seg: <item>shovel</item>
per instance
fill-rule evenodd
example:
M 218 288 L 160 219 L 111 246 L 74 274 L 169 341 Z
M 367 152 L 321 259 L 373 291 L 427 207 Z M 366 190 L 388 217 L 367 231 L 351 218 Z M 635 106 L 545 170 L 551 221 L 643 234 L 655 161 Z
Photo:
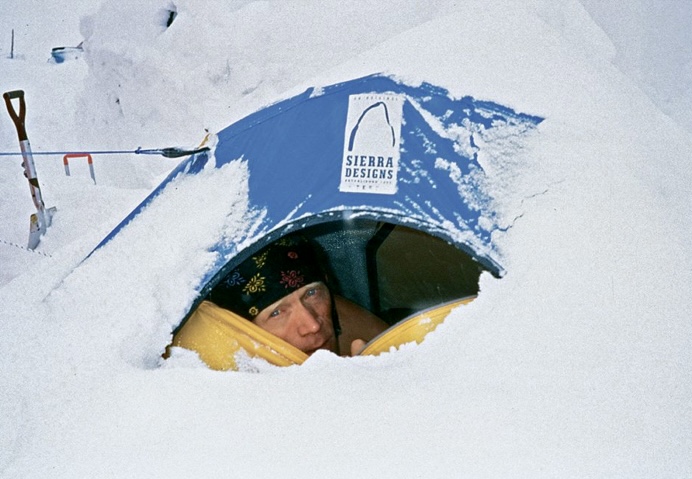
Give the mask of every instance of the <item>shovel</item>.
M 54 207 L 46 208 L 43 201 L 34 163 L 30 145 L 25 128 L 25 122 L 26 107 L 23 90 L 17 90 L 4 93 L 3 95 L 9 114 L 13 121 L 17 130 L 23 161 L 24 175 L 28 180 L 33 201 L 38 211 L 30 216 L 30 231 L 28 244 L 28 248 L 32 250 L 36 248 L 40 240 L 41 235 L 45 233 L 47 228 L 51 224 L 53 215 L 58 210 Z M 19 115 L 15 110 L 11 100 L 19 99 Z

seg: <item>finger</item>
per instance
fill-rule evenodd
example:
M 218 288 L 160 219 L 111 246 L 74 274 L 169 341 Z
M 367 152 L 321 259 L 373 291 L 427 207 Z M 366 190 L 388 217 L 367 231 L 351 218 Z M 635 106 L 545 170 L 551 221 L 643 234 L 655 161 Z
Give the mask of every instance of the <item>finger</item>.
M 365 347 L 366 343 L 363 339 L 357 339 L 351 342 L 351 356 L 355 356 L 359 354 L 362 350 Z

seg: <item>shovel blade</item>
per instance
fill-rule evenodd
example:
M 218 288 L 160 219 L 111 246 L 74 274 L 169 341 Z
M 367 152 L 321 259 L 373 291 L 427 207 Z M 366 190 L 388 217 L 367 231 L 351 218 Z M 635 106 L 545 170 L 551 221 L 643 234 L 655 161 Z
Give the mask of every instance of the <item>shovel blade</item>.
M 38 246 L 41 237 L 46 231 L 47 227 L 51 225 L 53 215 L 57 212 L 57 207 L 51 207 L 42 212 L 44 214 L 33 213 L 30 217 L 30 230 L 28 244 L 28 249 L 33 250 Z
M 40 241 L 40 236 L 45 232 L 45 228 L 39 221 L 38 215 L 34 212 L 30 217 L 30 229 L 28 245 L 28 249 L 33 250 L 37 247 Z

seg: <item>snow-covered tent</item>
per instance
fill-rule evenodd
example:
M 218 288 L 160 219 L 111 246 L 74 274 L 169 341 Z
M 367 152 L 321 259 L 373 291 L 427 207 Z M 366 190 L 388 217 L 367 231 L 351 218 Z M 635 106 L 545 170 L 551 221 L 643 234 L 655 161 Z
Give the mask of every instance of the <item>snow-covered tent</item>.
M 155 198 L 166 194 L 180 175 L 193 175 L 237 161 L 246 162 L 249 174 L 248 185 L 250 207 L 243 230 L 215 239 L 216 261 L 199 281 L 198 296 L 190 308 L 191 312 L 229 271 L 264 245 L 299 229 L 319 242 L 326 253 L 340 293 L 393 324 L 410 313 L 477 292 L 479 274 L 485 269 L 497 277 L 503 274 L 502 258 L 492 242 L 493 231 L 498 228 L 493 211 L 493 199 L 485 189 L 486 176 L 479 158 L 492 138 L 525 135 L 543 119 L 470 97 L 452 98 L 446 90 L 430 84 L 411 85 L 388 76 L 374 75 L 326 87 L 312 88 L 297 96 L 267 107 L 221 130 L 209 149 L 190 156 L 98 246 L 111 240 Z

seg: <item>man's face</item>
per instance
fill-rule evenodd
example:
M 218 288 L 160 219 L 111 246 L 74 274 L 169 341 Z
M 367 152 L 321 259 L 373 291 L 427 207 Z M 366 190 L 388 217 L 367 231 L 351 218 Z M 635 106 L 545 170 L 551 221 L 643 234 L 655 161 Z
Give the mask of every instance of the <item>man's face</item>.
M 316 282 L 307 285 L 282 298 L 264 309 L 255 317 L 254 323 L 309 355 L 320 349 L 336 351 L 337 342 L 334 332 L 331 314 L 332 310 L 330 292 L 323 282 Z

